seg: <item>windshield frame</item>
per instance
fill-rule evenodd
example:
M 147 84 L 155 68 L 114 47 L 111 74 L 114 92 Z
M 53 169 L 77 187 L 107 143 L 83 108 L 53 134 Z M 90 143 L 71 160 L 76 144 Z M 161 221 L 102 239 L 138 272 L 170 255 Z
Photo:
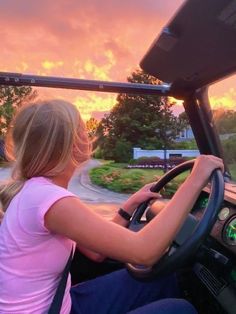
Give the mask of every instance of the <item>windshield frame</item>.
M 231 179 L 231 177 L 228 166 L 226 162 L 222 146 L 220 139 L 213 117 L 212 109 L 211 108 L 208 93 L 208 86 L 207 86 L 190 93 L 186 97 L 184 101 L 184 108 L 189 120 L 190 125 L 192 129 L 197 145 L 201 154 L 207 154 L 214 155 L 218 157 L 223 159 L 225 167 L 225 171 L 224 176 L 227 182 Z

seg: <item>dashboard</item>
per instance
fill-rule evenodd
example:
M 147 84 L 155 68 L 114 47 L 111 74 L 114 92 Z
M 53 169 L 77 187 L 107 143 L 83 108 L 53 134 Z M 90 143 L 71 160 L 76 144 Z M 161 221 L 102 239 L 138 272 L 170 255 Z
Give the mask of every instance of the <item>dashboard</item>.
M 220 313 L 236 314 L 236 185 L 226 183 L 225 188 L 224 200 L 222 204 L 216 221 L 210 233 L 210 234 L 195 254 L 192 260 L 192 270 L 200 282 L 209 292 L 212 297 L 220 304 L 223 311 L 214 311 L 210 308 L 209 313 Z M 208 202 L 210 189 L 207 186 L 200 194 L 189 216 L 193 216 L 193 223 L 189 234 L 191 234 L 197 223 L 202 218 Z M 146 218 L 149 222 L 154 216 L 158 214 L 169 200 L 164 199 L 151 208 L 149 210 L 146 214 Z M 181 242 L 181 229 L 179 233 L 175 238 L 175 242 Z
M 210 235 L 216 240 L 224 247 L 236 255 L 236 206 L 228 201 L 224 200 L 224 201 L 218 214 L 218 218 L 213 227 L 211 231 Z M 199 198 L 192 211 L 192 213 L 199 221 L 206 207 L 208 200 L 208 192 L 202 192 Z
M 236 185 L 226 183 L 225 188 L 224 200 L 219 211 L 217 219 L 210 233 L 210 235 L 204 243 L 196 259 L 193 267 L 193 271 L 200 281 L 220 304 L 226 313 L 232 314 L 236 314 Z M 207 186 L 201 193 L 192 210 L 192 215 L 198 220 L 200 220 L 208 203 L 209 193 L 209 189 Z
M 236 185 L 228 183 L 226 183 L 225 188 L 224 202 L 222 203 L 221 208 L 218 214 L 218 218 L 213 227 L 211 231 L 211 236 L 224 247 L 232 253 L 236 255 Z M 200 219 L 206 207 L 208 200 L 209 190 L 207 187 L 200 195 L 192 211 L 193 215 L 198 219 Z

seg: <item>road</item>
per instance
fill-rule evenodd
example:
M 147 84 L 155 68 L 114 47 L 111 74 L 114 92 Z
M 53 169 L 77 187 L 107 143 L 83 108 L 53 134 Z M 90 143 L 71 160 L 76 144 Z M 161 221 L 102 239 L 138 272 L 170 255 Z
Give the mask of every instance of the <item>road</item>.
M 128 197 L 128 195 L 116 193 L 100 187 L 93 185 L 90 180 L 88 173 L 89 170 L 102 164 L 97 160 L 91 159 L 86 163 L 78 169 L 75 172 L 72 178 L 69 183 L 68 190 L 69 190 L 76 195 L 91 208 L 102 215 L 107 218 L 111 218 L 115 212 L 119 207 Z M 10 168 L 0 168 L 0 181 L 4 180 L 10 177 Z

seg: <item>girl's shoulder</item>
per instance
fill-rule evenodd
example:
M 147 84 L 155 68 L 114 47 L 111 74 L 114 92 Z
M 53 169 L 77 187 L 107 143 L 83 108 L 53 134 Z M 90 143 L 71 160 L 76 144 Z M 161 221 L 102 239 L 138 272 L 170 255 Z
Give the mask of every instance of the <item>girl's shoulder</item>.
M 53 183 L 52 181 L 46 178 L 42 177 L 35 177 L 26 181 L 26 182 L 23 188 L 17 196 L 14 203 L 11 204 L 11 207 L 14 207 L 14 211 L 20 212 L 19 218 L 20 220 L 20 224 L 27 230 L 31 232 L 43 230 L 45 231 L 44 220 L 45 215 L 51 207 L 53 205 L 61 199 L 68 197 L 75 196 L 75 195 L 66 189 Z M 32 225 L 34 227 L 32 230 Z
M 29 179 L 25 182 L 24 189 L 25 190 L 31 190 L 31 192 L 40 192 L 40 190 L 45 191 L 45 190 L 52 191 L 52 190 L 60 192 L 65 193 L 65 192 L 70 193 L 67 189 L 56 184 L 50 179 L 45 177 L 39 176 L 41 177 L 33 177 Z
M 53 183 L 50 179 L 43 177 L 34 177 L 28 180 L 27 180 L 21 192 L 20 196 L 21 200 L 27 200 L 27 203 L 40 204 L 54 203 L 53 202 L 53 201 L 64 197 L 67 196 L 74 196 L 74 194 L 67 190 L 67 189 Z

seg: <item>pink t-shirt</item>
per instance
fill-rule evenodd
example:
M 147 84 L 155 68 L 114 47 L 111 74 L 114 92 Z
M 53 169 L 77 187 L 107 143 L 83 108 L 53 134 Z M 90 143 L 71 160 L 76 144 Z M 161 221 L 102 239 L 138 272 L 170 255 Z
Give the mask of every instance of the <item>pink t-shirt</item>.
M 44 217 L 49 208 L 57 201 L 65 197 L 75 196 L 65 189 L 54 184 L 47 179 L 42 177 L 34 177 L 26 182 L 23 188 L 12 200 L 7 210 L 0 228 L 0 313 L 22 314 L 35 313 L 40 314 L 47 313 L 55 293 L 72 248 L 76 244 L 72 241 L 62 236 L 50 232 L 44 225 Z M 69 291 L 71 282 L 69 276 L 62 306 L 61 313 L 66 314 L 70 313 L 71 303 Z

